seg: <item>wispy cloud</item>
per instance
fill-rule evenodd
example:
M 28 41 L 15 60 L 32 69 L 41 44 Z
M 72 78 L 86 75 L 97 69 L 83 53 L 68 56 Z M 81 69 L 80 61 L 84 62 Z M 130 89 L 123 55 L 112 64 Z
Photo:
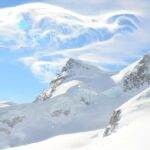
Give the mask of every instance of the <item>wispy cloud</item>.
M 40 55 L 38 54 L 32 55 L 34 56 L 20 58 L 19 61 L 20 62 L 21 62 L 31 69 L 32 73 L 43 82 L 49 83 L 51 79 L 55 77 L 58 73 L 58 72 L 62 66 L 65 62 L 65 58 L 60 57 L 60 55 L 48 55 L 50 54 L 46 55 L 45 53 L 40 53 Z
M 94 13 L 99 12 L 95 17 L 91 17 L 80 15 L 60 8 L 58 10 L 66 13 L 50 13 L 51 9 L 43 9 L 43 7 L 53 7 L 44 5 L 40 6 L 40 10 L 33 9 L 30 14 L 26 8 L 24 12 L 22 9 L 15 8 L 11 9 L 12 14 L 9 15 L 10 9 L 0 10 L 0 49 L 5 47 L 11 50 L 15 50 L 28 51 L 29 53 L 25 55 L 23 54 L 18 59 L 30 69 L 34 75 L 40 79 L 41 81 L 48 82 L 52 79 L 64 63 L 69 57 L 73 57 L 79 59 L 89 62 L 99 67 L 102 66 L 108 69 L 117 70 L 138 58 L 143 54 L 149 50 L 150 46 L 150 17 L 149 13 L 150 2 L 146 1 L 137 0 L 136 4 L 132 1 L 128 0 L 126 1 L 116 0 L 113 2 L 106 0 L 97 1 L 99 0 L 81 1 L 77 0 L 65 1 L 56 0 L 55 3 L 61 6 L 66 6 L 67 8 L 76 10 L 85 14 L 84 10 L 77 10 L 74 6 L 80 9 L 83 3 L 86 9 L 90 7 L 95 10 Z

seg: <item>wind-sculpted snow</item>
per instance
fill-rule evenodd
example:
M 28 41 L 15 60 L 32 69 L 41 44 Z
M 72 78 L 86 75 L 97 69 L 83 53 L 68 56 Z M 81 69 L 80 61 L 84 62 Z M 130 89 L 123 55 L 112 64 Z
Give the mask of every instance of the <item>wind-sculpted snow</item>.
M 80 48 L 97 42 L 101 42 L 109 40 L 118 35 L 124 35 L 133 32 L 138 29 L 138 20 L 134 14 L 127 13 L 113 14 L 109 16 L 105 17 L 100 16 L 92 17 L 83 16 L 61 8 L 50 5 L 42 4 L 34 4 L 36 5 L 29 4 L 24 5 L 16 7 L 18 8 L 2 9 L 0 12 L 0 46 L 3 47 L 18 49 L 28 48 L 33 49 L 50 49 L 54 50 L 55 49 L 59 50 L 64 49 Z M 9 22 L 7 24 L 6 20 Z

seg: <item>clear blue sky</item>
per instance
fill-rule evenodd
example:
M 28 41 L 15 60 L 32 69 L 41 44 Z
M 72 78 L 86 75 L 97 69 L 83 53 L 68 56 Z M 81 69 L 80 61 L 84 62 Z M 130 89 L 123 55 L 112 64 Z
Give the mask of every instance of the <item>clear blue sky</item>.
M 22 1 L 18 0 L 2 0 L 4 1 L 0 1 L 0 7 L 3 8 L 3 7 L 16 6 L 18 4 L 25 3 L 26 2 L 30 2 L 30 0 L 20 0 Z
M 12 101 L 21 103 L 22 102 L 30 102 L 34 100 L 35 98 L 42 90 L 43 89 L 47 87 L 47 84 L 44 84 L 39 81 L 31 72 L 29 69 L 20 63 L 17 62 L 15 58 L 19 57 L 18 56 L 18 54 L 16 54 L 4 49 L 5 50 L 0 50 L 0 92 L 0 100 L 7 101 Z

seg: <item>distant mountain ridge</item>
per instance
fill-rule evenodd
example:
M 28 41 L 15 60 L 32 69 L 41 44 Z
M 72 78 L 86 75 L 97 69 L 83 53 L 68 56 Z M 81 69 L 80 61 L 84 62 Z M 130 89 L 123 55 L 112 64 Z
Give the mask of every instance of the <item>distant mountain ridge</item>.
M 118 83 L 122 86 L 125 91 L 135 90 L 141 88 L 142 86 L 146 86 L 146 87 L 150 86 L 150 54 L 145 54 L 147 55 L 144 55 L 141 59 L 136 62 L 132 64 L 128 67 L 124 69 L 119 73 L 117 75 L 113 76 L 114 80 L 118 81 L 116 82 Z

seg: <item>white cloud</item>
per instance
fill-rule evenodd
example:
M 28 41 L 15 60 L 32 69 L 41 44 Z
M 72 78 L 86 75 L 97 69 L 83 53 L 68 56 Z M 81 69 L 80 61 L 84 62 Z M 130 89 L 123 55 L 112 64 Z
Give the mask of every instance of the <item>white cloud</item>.
M 40 56 L 37 52 L 35 55 L 28 57 L 24 57 L 19 59 L 20 63 L 21 62 L 31 69 L 32 73 L 39 79 L 43 82 L 49 83 L 56 75 L 60 69 L 65 62 L 67 60 L 60 58 L 58 57 L 60 56 L 54 55 L 50 56 L 49 54 L 47 55 L 44 53 L 40 53 Z M 44 60 L 44 58 L 45 56 L 50 57 L 48 58 L 53 57 L 56 59 L 50 61 L 48 60 Z
M 110 0 L 91 0 L 87 1 L 85 0 L 81 1 L 77 0 L 70 0 L 66 1 L 56 0 L 54 3 L 76 11 L 85 14 L 88 9 L 87 14 L 96 14 L 96 20 L 99 24 L 96 24 L 96 26 L 103 24 L 102 20 L 97 17 L 104 16 L 108 16 L 116 14 L 122 12 L 128 12 L 132 13 L 132 12 L 136 15 L 140 22 L 138 25 L 138 30 L 130 31 L 133 33 L 126 33 L 118 34 L 109 39 L 105 41 L 101 42 L 94 41 L 94 42 L 87 45 L 86 44 L 82 47 L 73 47 L 69 49 L 58 49 L 58 47 L 54 47 L 51 45 L 45 46 L 48 42 L 45 45 L 44 41 L 36 41 L 36 35 L 32 34 L 32 36 L 27 35 L 30 39 L 26 40 L 26 32 L 27 31 L 23 32 L 16 28 L 16 24 L 13 23 L 11 27 L 10 24 L 12 23 L 5 22 L 9 25 L 9 29 L 4 28 L 0 28 L 0 31 L 9 35 L 13 39 L 15 36 L 16 47 L 13 47 L 6 42 L 6 46 L 9 46 L 14 49 L 18 46 L 19 47 L 27 47 L 30 52 L 27 57 L 25 54 L 21 59 L 21 62 L 31 69 L 32 73 L 41 80 L 45 82 L 49 82 L 53 78 L 57 72 L 68 58 L 72 57 L 87 61 L 99 67 L 101 66 L 114 65 L 124 66 L 138 58 L 146 52 L 148 52 L 150 47 L 150 14 L 149 16 L 150 8 L 150 2 L 145 0 L 144 1 L 140 0 L 135 1 L 131 0 L 121 1 L 123 0 L 115 0 L 111 3 Z M 39 30 L 31 30 L 30 33 L 37 33 L 41 38 L 43 35 L 40 28 Z M 74 28 L 74 33 L 82 34 L 77 28 Z M 114 23 L 112 27 L 109 24 L 109 30 L 114 29 Z M 53 36 L 51 39 L 55 43 L 56 41 Z M 66 45 L 72 44 L 73 43 L 66 42 Z M 34 23 L 33 26 L 36 27 L 37 23 Z M 49 33 L 47 29 L 45 33 Z M 58 34 L 58 32 L 54 32 L 54 34 Z M 117 23 L 122 21 L 120 19 Z M 80 7 L 84 5 L 84 8 Z M 39 46 L 37 50 L 37 45 Z M 61 19 L 56 17 L 54 18 Z M 31 48 L 27 46 L 31 46 Z M 0 46 L 1 48 L 1 41 Z M 122 25 L 119 26 L 122 27 Z
M 132 11 L 141 12 L 149 11 L 150 5 L 150 1 L 148 0 L 87 0 L 89 1 L 85 0 L 64 0 L 66 1 L 60 0 L 42 0 L 42 2 L 46 2 L 51 4 L 55 4 L 71 10 L 84 14 L 89 15 L 95 15 L 99 14 L 104 13 L 121 10 L 128 10 Z

